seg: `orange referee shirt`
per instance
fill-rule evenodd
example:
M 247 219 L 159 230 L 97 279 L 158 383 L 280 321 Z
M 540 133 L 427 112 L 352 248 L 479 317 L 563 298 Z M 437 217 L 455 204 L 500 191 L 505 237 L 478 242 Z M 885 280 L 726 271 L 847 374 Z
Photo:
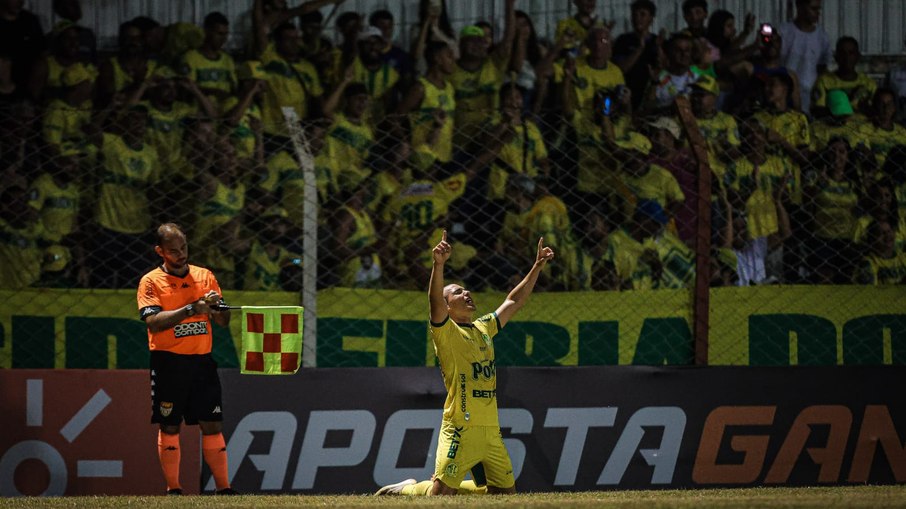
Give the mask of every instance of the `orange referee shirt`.
M 159 267 L 144 275 L 139 284 L 137 297 L 139 313 L 142 320 L 158 312 L 175 310 L 198 300 L 211 290 L 221 294 L 219 285 L 211 270 L 189 264 L 189 272 L 183 277 L 168 274 Z M 198 314 L 187 318 L 172 328 L 154 333 L 148 330 L 149 346 L 150 350 L 159 350 L 182 354 L 206 354 L 212 351 L 212 324 L 208 315 Z

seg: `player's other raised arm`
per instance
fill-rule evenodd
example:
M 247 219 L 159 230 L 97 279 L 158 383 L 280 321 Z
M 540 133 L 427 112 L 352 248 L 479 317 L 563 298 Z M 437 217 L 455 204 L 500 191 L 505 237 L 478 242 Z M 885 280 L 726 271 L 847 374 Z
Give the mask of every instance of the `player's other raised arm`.
M 447 306 L 443 294 L 444 283 L 443 274 L 444 265 L 451 255 L 452 249 L 451 245 L 447 242 L 447 233 L 444 229 L 441 241 L 433 250 L 433 264 L 429 284 L 430 322 L 437 324 L 443 322 L 448 316 Z
M 546 263 L 554 258 L 554 251 L 549 247 L 544 247 L 543 242 L 543 237 L 540 237 L 538 242 L 536 259 L 531 269 L 521 282 L 510 292 L 505 300 L 499 307 L 496 312 L 500 327 L 504 327 L 507 322 L 514 316 L 516 312 L 524 306 L 532 292 L 539 276 Z

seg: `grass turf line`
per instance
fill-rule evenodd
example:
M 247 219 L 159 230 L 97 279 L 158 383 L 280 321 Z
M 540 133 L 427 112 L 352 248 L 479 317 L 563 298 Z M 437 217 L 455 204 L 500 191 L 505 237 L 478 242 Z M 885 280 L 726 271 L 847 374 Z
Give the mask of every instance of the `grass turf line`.
M 236 497 L 197 496 L 193 497 L 137 497 L 131 496 L 32 498 L 0 499 L 0 508 L 57 508 L 80 507 L 105 508 L 136 507 L 147 509 L 174 507 L 188 508 L 327 507 L 473 507 L 478 503 L 482 506 L 539 508 L 546 507 L 569 508 L 613 507 L 648 508 L 816 508 L 823 509 L 846 508 L 906 508 L 906 485 L 874 486 L 676 490 L 536 493 L 527 493 L 510 496 L 483 496 L 479 499 L 473 496 L 441 498 L 407 497 L 376 497 L 364 495 L 247 495 Z

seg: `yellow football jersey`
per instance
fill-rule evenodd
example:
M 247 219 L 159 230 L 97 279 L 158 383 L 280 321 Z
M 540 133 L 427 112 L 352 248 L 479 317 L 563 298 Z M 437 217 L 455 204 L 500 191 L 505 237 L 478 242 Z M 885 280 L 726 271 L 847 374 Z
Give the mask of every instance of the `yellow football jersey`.
M 824 150 L 831 139 L 839 137 L 845 139 L 849 144 L 851 149 L 861 146 L 872 148 L 871 140 L 867 136 L 864 130 L 860 129 L 857 121 L 848 122 L 838 126 L 819 121 L 812 124 L 812 142 L 811 147 L 812 151 L 819 151 Z
M 44 226 L 46 238 L 57 243 L 75 230 L 78 217 L 81 198 L 81 192 L 77 183 L 71 182 L 62 186 L 57 183 L 49 173 L 43 173 L 34 180 L 29 195 L 30 205 L 40 212 L 41 222 Z
M 896 146 L 901 145 L 906 145 L 906 128 L 895 122 L 891 130 L 884 129 L 871 122 L 863 122 L 858 126 L 863 133 L 864 137 L 870 140 L 872 151 L 876 157 L 878 168 L 882 168 L 890 151 Z
M 146 137 L 156 150 L 162 166 L 161 171 L 162 176 L 172 176 L 180 173 L 188 164 L 184 157 L 183 148 L 183 140 L 185 129 L 185 122 L 199 111 L 196 105 L 179 102 L 175 102 L 169 110 L 164 110 L 154 107 L 151 103 L 147 103 L 148 111 L 148 125 L 146 133 Z
M 484 124 L 499 108 L 499 92 L 505 78 L 503 68 L 495 62 L 493 58 L 486 58 L 482 65 L 475 71 L 467 71 L 457 64 L 455 69 L 448 79 L 455 90 L 455 99 L 456 103 L 454 144 L 460 148 L 466 148 L 475 133 L 475 129 Z
M 355 124 L 341 114 L 337 114 L 325 140 L 325 149 L 328 156 L 333 160 L 340 162 L 337 179 L 341 189 L 352 190 L 371 174 L 371 170 L 366 164 L 370 149 L 374 143 L 374 135 L 372 129 L 365 123 Z
M 216 59 L 210 59 L 198 50 L 193 49 L 186 52 L 183 57 L 179 69 L 182 74 L 194 81 L 201 89 L 213 89 L 228 93 L 232 93 L 236 88 L 237 84 L 236 67 L 232 57 L 222 50 Z
M 114 92 L 120 92 L 133 85 L 133 79 L 132 75 L 122 68 L 117 57 L 112 57 L 110 60 L 113 70 L 114 88 Z M 157 60 L 147 59 L 146 70 L 144 80 L 148 80 L 152 76 L 158 65 Z
M 668 231 L 664 231 L 660 236 L 647 239 L 643 245 L 656 251 L 662 264 L 662 272 L 658 287 L 674 289 L 691 287 L 695 279 L 695 253 L 677 237 Z
M 22 227 L 16 227 L 0 218 L 0 274 L 0 288 L 7 289 L 17 289 L 27 287 L 39 280 L 40 276 L 45 244 L 44 229 L 41 222 L 37 221 Z
M 433 129 L 434 115 L 434 110 L 440 109 L 445 112 L 446 116 L 436 143 L 430 147 L 441 162 L 448 162 L 452 159 L 454 127 L 454 116 L 456 109 L 455 89 L 451 83 L 446 82 L 443 89 L 439 88 L 425 78 L 419 78 L 419 82 L 424 86 L 424 97 L 419 107 L 410 114 L 410 121 L 412 125 L 412 147 L 419 147 L 428 144 L 429 137 Z
M 355 227 L 353 231 L 346 240 L 346 244 L 348 248 L 355 250 L 375 245 L 377 241 L 377 232 L 369 215 L 366 210 L 357 210 L 344 205 L 343 209 L 353 217 Z M 362 258 L 357 256 L 346 261 L 343 267 L 343 272 L 341 280 L 343 286 L 351 287 L 360 286 L 357 276 L 360 270 L 364 268 Z M 368 256 L 371 265 L 380 269 L 380 261 L 376 254 L 373 254 Z
M 605 68 L 598 69 L 591 66 L 585 57 L 579 57 L 576 62 L 575 74 L 573 78 L 571 94 L 574 98 L 575 109 L 572 121 L 578 136 L 587 136 L 600 129 L 594 125 L 595 116 L 594 107 L 594 98 L 596 93 L 600 91 L 614 91 L 617 86 L 625 84 L 625 80 L 622 72 L 619 67 L 612 62 L 608 62 Z M 564 80 L 564 71 L 562 66 L 555 66 L 554 73 L 555 81 L 559 83 Z
M 246 272 L 243 284 L 243 289 L 249 291 L 282 291 L 279 279 L 281 270 L 287 265 L 297 260 L 301 263 L 301 257 L 290 252 L 281 246 L 276 248 L 275 255 L 271 256 L 267 249 L 256 239 L 252 243 L 250 251 L 248 255 Z
M 738 148 L 741 144 L 738 126 L 735 118 L 723 112 L 718 111 L 713 117 L 697 119 L 700 131 L 708 146 L 709 164 L 713 172 L 721 178 L 726 170 L 726 162 L 719 156 L 722 152 L 730 148 Z
M 77 153 L 87 157 L 95 153 L 94 147 L 90 145 L 88 138 L 83 128 L 91 123 L 91 103 L 87 102 L 81 106 L 74 107 L 60 100 L 53 100 L 46 108 L 42 129 L 44 141 L 55 149 L 59 154 Z
M 827 184 L 822 186 L 814 198 L 814 217 L 815 235 L 821 238 L 851 240 L 854 236 L 856 224 L 855 211 L 858 204 L 858 196 L 853 184 L 846 180 L 840 181 L 828 180 Z
M 534 178 L 538 173 L 538 162 L 548 158 L 548 153 L 539 128 L 534 122 L 527 120 L 522 125 L 515 128 L 515 134 L 509 142 L 503 146 L 490 169 L 488 187 L 488 198 L 492 200 L 499 200 L 504 198 L 509 173 L 513 172 L 528 175 Z
M 812 107 L 827 107 L 827 92 L 834 90 L 840 90 L 844 91 L 849 99 L 853 109 L 857 111 L 861 107 L 871 101 L 877 88 L 877 84 L 874 80 L 863 73 L 857 73 L 857 79 L 850 81 L 841 79 L 835 72 L 824 72 L 816 81 L 812 89 Z
M 897 253 L 891 258 L 885 258 L 872 254 L 864 257 L 861 263 L 857 268 L 854 275 L 854 283 L 860 284 L 879 285 L 901 285 L 906 283 L 906 253 Z
M 96 211 L 96 221 L 103 227 L 112 231 L 130 234 L 139 234 L 148 231 L 151 225 L 147 192 L 150 186 L 158 182 L 160 175 L 160 165 L 157 153 L 149 143 L 143 143 L 141 148 L 135 149 L 128 146 L 120 136 L 104 133 L 102 147 L 100 152 L 103 158 L 100 187 Z
M 404 188 L 388 207 L 385 222 L 392 222 L 397 226 L 394 230 L 404 244 L 408 244 L 420 234 L 429 229 L 433 230 L 437 220 L 447 214 L 450 204 L 461 196 L 466 191 L 466 177 L 464 173 L 457 173 L 441 181 L 429 180 L 416 180 Z
M 643 263 L 640 259 L 647 248 L 631 236 L 624 228 L 620 228 L 609 235 L 607 240 L 608 246 L 603 259 L 613 264 L 618 278 L 624 287 L 631 284 L 632 289 L 638 290 L 645 289 L 652 289 L 656 287 L 656 282 L 653 278 L 651 269 L 647 263 Z
M 783 112 L 771 112 L 763 110 L 755 113 L 754 117 L 767 128 L 776 132 L 794 147 L 808 147 L 812 145 L 810 124 L 806 116 L 798 111 L 790 110 Z M 791 202 L 797 205 L 802 205 L 802 179 L 800 166 L 777 144 L 770 144 L 768 148 L 771 153 L 780 157 L 792 172 L 792 178 L 788 184 Z
M 429 329 L 439 363 L 447 394 L 444 405 L 443 420 L 458 426 L 499 426 L 496 392 L 496 364 L 494 353 L 493 339 L 500 329 L 500 322 L 495 312 L 483 316 L 471 323 L 461 324 L 455 323 L 448 317 L 441 323 L 430 323 Z
M 353 62 L 354 81 L 365 85 L 372 100 L 370 111 L 366 113 L 365 123 L 373 127 L 379 123 L 386 115 L 384 99 L 385 95 L 392 90 L 399 80 L 399 74 L 389 63 L 385 63 L 374 71 L 367 69 L 358 57 Z
M 217 269 L 231 271 L 235 269 L 235 260 L 230 251 L 223 248 L 222 244 L 224 236 L 223 227 L 240 215 L 244 206 L 246 187 L 241 183 L 236 183 L 231 187 L 222 182 L 218 181 L 214 193 L 208 200 L 197 204 L 196 211 L 197 222 L 194 232 L 199 253 L 196 259 L 199 265 L 212 269 Z
M 658 202 L 666 211 L 672 202 L 684 202 L 685 196 L 676 179 L 669 170 L 655 164 L 650 164 L 648 169 L 642 176 L 633 176 L 625 172 L 621 172 L 621 178 L 624 184 L 632 194 L 632 198 L 624 203 L 626 217 L 631 217 L 639 200 L 652 200 Z
M 736 190 L 746 201 L 747 228 L 751 239 L 764 237 L 779 231 L 779 225 L 773 195 L 775 188 L 789 172 L 782 159 L 771 154 L 759 168 L 757 181 L 753 176 L 755 171 L 755 165 L 746 158 L 740 158 L 728 165 L 723 183 L 728 188 Z
M 306 119 L 308 115 L 309 99 L 323 96 L 323 91 L 317 71 L 311 63 L 303 59 L 293 63 L 273 54 L 267 59 L 262 61 L 262 68 L 266 74 L 267 87 L 262 97 L 262 121 L 264 133 L 289 137 L 281 107 L 292 107 L 300 119 Z

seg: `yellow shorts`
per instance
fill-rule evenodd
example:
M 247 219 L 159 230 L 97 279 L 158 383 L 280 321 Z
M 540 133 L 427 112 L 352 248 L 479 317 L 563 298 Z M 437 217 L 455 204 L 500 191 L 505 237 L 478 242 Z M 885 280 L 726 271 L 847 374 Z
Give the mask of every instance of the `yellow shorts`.
M 472 476 L 477 486 L 490 486 L 503 489 L 512 488 L 515 484 L 512 463 L 502 440 L 500 429 L 495 426 L 470 426 L 457 427 L 445 420 L 441 425 L 436 456 L 435 478 L 440 480 L 449 487 L 458 488 L 468 472 L 472 471 Z

